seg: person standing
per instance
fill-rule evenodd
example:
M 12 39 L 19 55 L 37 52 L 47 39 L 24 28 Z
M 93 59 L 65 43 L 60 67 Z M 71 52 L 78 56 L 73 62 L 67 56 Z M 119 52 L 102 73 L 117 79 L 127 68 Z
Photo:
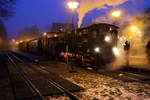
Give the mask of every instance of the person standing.
M 128 67 L 129 63 L 129 56 L 130 46 L 130 42 L 128 41 L 126 41 L 124 47 L 124 48 L 126 55 L 126 64 Z
M 146 46 L 146 50 L 147 58 L 150 65 L 150 41 L 148 41 Z

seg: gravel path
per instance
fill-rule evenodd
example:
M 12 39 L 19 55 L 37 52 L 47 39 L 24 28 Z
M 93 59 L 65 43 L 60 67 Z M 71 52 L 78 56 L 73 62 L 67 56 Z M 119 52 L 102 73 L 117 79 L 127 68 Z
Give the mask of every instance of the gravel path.
M 68 69 L 69 69 L 67 65 L 63 63 L 53 62 L 49 62 L 48 67 L 42 67 L 52 72 L 57 73 L 62 77 L 76 84 L 85 88 L 85 90 L 80 92 L 74 93 L 80 100 L 150 100 L 150 85 L 136 82 L 125 82 L 113 79 L 113 78 L 98 74 L 87 71 L 77 67 L 74 69 L 78 72 L 76 73 L 69 73 Z M 55 97 L 50 97 L 51 100 L 68 100 L 70 99 L 66 98 L 63 96 L 57 97 L 59 96 L 53 96 Z

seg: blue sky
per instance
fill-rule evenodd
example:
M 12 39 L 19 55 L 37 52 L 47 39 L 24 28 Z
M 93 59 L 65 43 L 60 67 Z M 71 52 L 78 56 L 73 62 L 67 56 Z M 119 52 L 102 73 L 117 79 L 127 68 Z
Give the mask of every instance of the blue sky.
M 6 26 L 9 36 L 13 37 L 21 30 L 26 27 L 29 27 L 33 25 L 37 25 L 39 28 L 41 32 L 48 31 L 52 22 L 70 22 L 71 20 L 71 14 L 69 10 L 66 6 L 66 1 L 68 0 L 18 0 L 18 1 L 15 6 L 14 12 L 15 12 L 14 16 L 13 16 L 7 20 L 6 21 Z M 150 0 L 129 0 L 129 1 L 114 8 L 118 8 L 124 9 L 127 13 L 132 14 L 136 14 L 141 12 L 150 7 Z M 94 10 L 90 12 L 90 13 L 86 15 L 83 21 L 86 25 L 86 23 L 90 23 L 92 19 L 97 17 L 100 16 L 105 16 L 107 10 L 105 9 L 101 9 L 103 10 Z M 111 9 L 113 9 L 112 7 L 108 7 Z M 77 17 L 76 20 L 77 22 Z

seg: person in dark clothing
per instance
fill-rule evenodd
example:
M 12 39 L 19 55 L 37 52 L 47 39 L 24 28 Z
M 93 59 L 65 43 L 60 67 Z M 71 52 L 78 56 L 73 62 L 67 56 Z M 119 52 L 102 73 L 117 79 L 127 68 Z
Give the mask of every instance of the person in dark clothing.
M 150 50 L 150 41 L 148 41 L 146 47 L 146 49 Z
M 126 61 L 127 59 L 126 64 L 128 67 L 129 63 L 129 55 L 130 47 L 130 43 L 127 41 L 126 40 L 124 47 L 124 48 L 126 55 Z
M 130 43 L 127 41 L 126 41 L 124 46 L 124 50 L 127 51 L 129 51 L 130 47 Z
M 150 41 L 148 41 L 146 46 L 146 50 L 147 58 L 150 65 Z

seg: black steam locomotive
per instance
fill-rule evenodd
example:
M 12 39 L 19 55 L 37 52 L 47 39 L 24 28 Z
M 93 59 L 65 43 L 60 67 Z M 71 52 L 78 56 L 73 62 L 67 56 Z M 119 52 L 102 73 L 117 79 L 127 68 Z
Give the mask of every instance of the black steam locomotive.
M 70 62 L 73 61 L 80 65 L 85 66 L 93 67 L 102 66 L 111 63 L 115 58 L 115 57 L 118 53 L 116 46 L 117 44 L 118 31 L 118 27 L 110 24 L 101 23 L 99 24 L 94 24 L 86 27 L 80 28 L 74 30 L 70 33 L 48 33 L 41 37 L 36 39 L 25 42 L 19 44 L 19 50 L 25 52 L 41 56 L 50 58 L 51 59 L 59 59 L 64 60 L 69 59 Z

